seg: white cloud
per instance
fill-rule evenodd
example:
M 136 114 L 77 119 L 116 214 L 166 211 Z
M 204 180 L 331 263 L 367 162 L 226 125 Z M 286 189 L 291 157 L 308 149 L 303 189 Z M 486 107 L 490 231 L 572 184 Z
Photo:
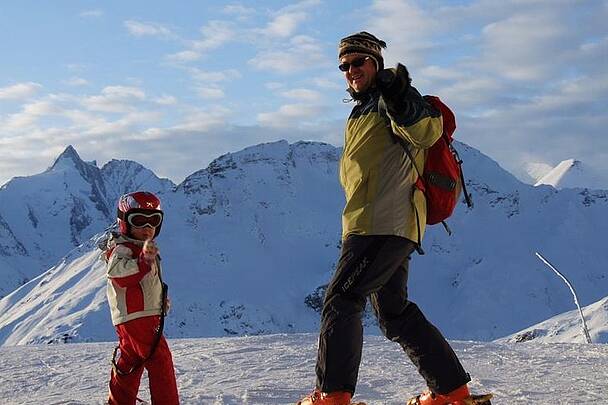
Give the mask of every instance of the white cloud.
M 289 104 L 281 106 L 278 111 L 272 112 L 261 113 L 257 115 L 257 120 L 260 124 L 260 125 L 272 127 L 295 127 L 304 120 L 309 121 L 313 118 L 318 118 L 322 113 L 322 107 L 318 106 L 300 103 L 302 104 Z
M 315 39 L 308 36 L 300 35 L 290 39 L 289 44 L 285 46 L 283 51 L 274 49 L 261 51 L 252 59 L 247 62 L 257 69 L 274 71 L 282 74 L 295 73 L 314 67 L 319 67 L 328 66 L 328 61 L 324 54 L 324 47 Z
M 313 103 L 318 102 L 323 98 L 322 94 L 320 92 L 312 90 L 299 88 L 300 89 L 293 89 L 284 91 L 279 94 L 284 97 Z
M 178 101 L 176 97 L 169 95 L 163 95 L 163 96 L 155 98 L 153 101 L 158 104 L 168 106 L 177 104 Z
M 28 82 L 24 83 L 19 83 L 6 87 L 0 88 L 0 100 L 21 100 L 26 99 L 32 96 L 38 92 L 43 86 L 39 84 L 34 82 Z
M 222 11 L 227 14 L 235 16 L 240 19 L 246 19 L 256 14 L 255 8 L 247 7 L 241 4 L 229 4 L 224 7 Z
M 224 92 L 221 88 L 213 87 L 200 87 L 196 90 L 200 97 L 207 99 L 220 99 L 225 97 L 225 93 Z
M 85 97 L 82 103 L 87 109 L 94 111 L 107 112 L 122 112 L 131 111 L 136 107 L 131 103 L 134 101 L 143 101 L 146 97 L 144 91 L 136 87 L 124 86 L 107 86 L 102 90 L 101 95 Z
M 234 69 L 229 69 L 222 71 L 206 71 L 196 68 L 190 68 L 188 70 L 192 77 L 196 80 L 200 82 L 217 83 L 226 81 L 230 81 L 241 78 L 242 74 L 238 70 Z
M 199 52 L 191 50 L 181 51 L 176 53 L 170 54 L 166 56 L 166 59 L 170 61 L 179 63 L 184 62 L 190 62 L 198 60 L 202 57 L 202 54 Z
M 134 20 L 128 20 L 124 22 L 124 26 L 126 27 L 130 34 L 139 37 L 148 36 L 152 36 L 164 38 L 174 38 L 175 36 L 171 30 L 160 24 L 148 22 L 142 22 Z
M 484 66 L 487 70 L 492 70 L 508 79 L 528 81 L 541 79 L 554 75 L 555 71 L 561 71 L 565 56 L 564 52 L 571 47 L 573 39 L 570 29 L 564 20 L 565 16 L 545 10 L 538 13 L 515 15 L 492 23 L 484 27 L 482 32 L 484 56 L 482 55 Z
M 285 38 L 293 35 L 296 31 L 300 23 L 306 20 L 307 14 L 303 12 L 292 12 L 278 15 L 263 29 L 260 32 L 264 35 L 272 37 L 280 37 Z
M 98 18 L 103 16 L 104 15 L 104 11 L 100 9 L 95 9 L 91 10 L 87 10 L 80 13 L 79 16 L 85 18 Z
M 194 109 L 187 114 L 181 121 L 181 123 L 173 126 L 168 130 L 173 131 L 198 131 L 205 132 L 213 128 L 227 125 L 227 120 L 232 112 L 227 109 L 218 107 L 211 110 Z
M 214 20 L 209 22 L 204 26 L 199 29 L 203 38 L 193 41 L 192 42 L 192 49 L 199 51 L 206 51 L 218 48 L 219 47 L 235 38 L 235 31 L 231 22 Z
M 432 42 L 431 38 L 433 33 L 440 28 L 441 23 L 430 13 L 413 1 L 395 0 L 375 0 L 371 7 L 371 15 L 369 19 L 370 32 L 389 44 L 384 52 L 385 65 L 389 66 L 406 57 L 408 66 L 422 65 L 426 54 Z
M 281 89 L 285 87 L 285 85 L 284 83 L 276 82 L 269 82 L 265 84 L 265 86 L 268 90 L 275 91 Z
M 62 110 L 56 103 L 50 100 L 39 100 L 23 105 L 20 112 L 8 115 L 4 122 L 0 121 L 0 125 L 6 133 L 11 133 L 22 130 L 30 129 L 38 122 L 40 118 L 47 116 L 60 114 Z
M 346 87 L 345 81 L 343 77 L 332 79 L 321 77 L 316 77 L 312 79 L 312 83 L 316 86 L 322 89 L 332 90 L 345 89 Z M 338 77 L 340 76 L 335 76 Z
M 86 79 L 79 77 L 72 77 L 70 78 L 65 80 L 62 82 L 70 86 L 85 86 L 89 84 L 89 83 Z
M 232 22 L 212 20 L 200 28 L 201 38 L 193 40 L 188 40 L 184 41 L 187 45 L 187 49 L 166 56 L 165 58 L 171 62 L 182 63 L 192 62 L 201 59 L 205 54 L 212 50 L 219 48 L 232 40 L 236 38 L 236 31 L 234 30 Z

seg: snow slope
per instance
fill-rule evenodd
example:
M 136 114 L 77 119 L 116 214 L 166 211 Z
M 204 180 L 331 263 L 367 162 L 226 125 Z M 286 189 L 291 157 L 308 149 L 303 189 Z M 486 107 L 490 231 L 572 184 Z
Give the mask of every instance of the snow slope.
M 591 169 L 587 167 L 581 161 L 573 159 L 568 159 L 563 161 L 536 180 L 535 186 L 542 185 L 550 185 L 558 189 L 569 188 L 590 188 L 597 189 L 602 188 L 602 183 L 596 174 L 592 173 Z
M 498 340 L 500 342 L 515 342 L 532 341 L 542 343 L 586 342 L 581 319 L 578 309 L 577 309 L 558 315 L 540 323 L 532 326 L 514 334 Z M 582 310 L 586 325 L 593 342 L 600 343 L 608 343 L 608 297 L 605 298 L 583 308 Z
M 293 404 L 313 388 L 317 334 L 291 334 L 244 337 L 170 340 L 181 399 L 183 405 Z M 471 387 L 474 392 L 494 392 L 494 405 L 535 404 L 605 404 L 608 396 L 608 345 L 564 344 L 511 344 L 452 342 L 455 350 L 472 378 Z M 52 405 L 64 404 L 81 405 L 102 404 L 106 398 L 109 369 L 108 359 L 113 348 L 112 343 L 19 346 L 0 348 L 0 402 L 5 405 L 37 404 Z M 365 400 L 370 405 L 402 405 L 406 399 L 423 390 L 423 381 L 398 345 L 376 336 L 366 336 L 356 399 Z M 140 390 L 140 398 L 150 400 L 145 377 Z
M 14 178 L 0 188 L 0 297 L 48 269 L 67 253 L 105 228 L 114 221 L 118 196 L 129 190 L 144 188 L 160 192 L 171 189 L 174 185 L 168 180 L 159 178 L 149 170 L 134 162 L 113 160 L 99 169 L 94 162 L 84 162 L 72 146 L 68 146 L 65 150 L 45 172 L 32 176 Z
M 196 337 L 317 331 L 318 325 L 318 305 L 339 255 L 340 235 L 340 213 L 345 202 L 336 175 L 340 150 L 330 145 L 306 142 L 292 144 L 282 141 L 255 146 L 218 158 L 206 168 L 191 175 L 176 187 L 159 191 L 166 214 L 159 243 L 174 308 L 166 328 L 169 337 Z M 414 255 L 411 264 L 409 294 L 449 338 L 493 341 L 572 309 L 572 298 L 562 282 L 537 259 L 533 252 L 540 251 L 573 282 L 583 306 L 607 297 L 608 281 L 605 271 L 608 255 L 603 242 L 608 224 L 608 192 L 535 186 L 521 183 L 482 153 L 463 144 L 457 144 L 464 166 L 469 189 L 473 193 L 475 208 L 471 210 L 460 204 L 449 222 L 454 234 L 450 238 L 440 226 L 431 227 L 424 240 L 425 256 Z M 103 271 L 93 237 L 66 254 L 53 268 L 0 300 L 0 345 L 52 342 L 108 341 L 114 337 L 104 299 Z M 112 176 L 116 184 L 130 176 Z M 74 164 L 67 173 L 74 173 L 78 165 Z M 67 223 L 62 232 L 70 233 Z

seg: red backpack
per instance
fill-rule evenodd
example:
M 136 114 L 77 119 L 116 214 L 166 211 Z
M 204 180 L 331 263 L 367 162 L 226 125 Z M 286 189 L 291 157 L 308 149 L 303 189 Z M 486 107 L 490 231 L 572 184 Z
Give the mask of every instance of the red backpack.
M 416 186 L 425 194 L 427 202 L 427 224 L 435 224 L 442 222 L 450 234 L 450 232 L 444 221 L 451 216 L 462 191 L 463 191 L 468 208 L 473 206 L 472 200 L 466 189 L 461 165 L 462 161 L 452 144 L 454 132 L 456 128 L 456 121 L 453 112 L 436 96 L 427 95 L 423 98 L 441 113 L 443 121 L 443 132 L 441 136 L 427 152 L 423 175 L 420 177 L 420 171 L 416 168 L 419 174 Z
M 418 173 L 418 178 L 415 186 L 422 191 L 426 197 L 427 211 L 426 223 L 430 225 L 439 223 L 443 224 L 447 232 L 451 235 L 451 231 L 444 221 L 451 216 L 462 192 L 464 192 L 465 200 L 469 208 L 473 206 L 472 199 L 466 190 L 464 178 L 461 166 L 462 162 L 452 144 L 453 134 L 456 128 L 456 121 L 453 112 L 436 96 L 425 95 L 424 99 L 432 106 L 440 112 L 443 120 L 443 131 L 441 137 L 428 149 L 424 167 L 423 175 L 420 175 L 420 171 L 415 162 L 407 144 L 400 137 L 396 137 L 403 147 Z

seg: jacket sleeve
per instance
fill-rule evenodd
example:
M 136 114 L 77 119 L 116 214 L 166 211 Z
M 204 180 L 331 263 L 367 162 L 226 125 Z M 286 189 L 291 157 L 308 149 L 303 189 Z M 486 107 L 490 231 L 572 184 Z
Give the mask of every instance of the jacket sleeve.
M 144 260 L 141 253 L 134 257 L 133 251 L 129 248 L 123 245 L 117 245 L 112 252 L 108 260 L 107 271 L 107 277 L 119 286 L 123 288 L 129 287 L 135 285 L 151 270 L 151 266 Z
M 400 137 L 417 148 L 422 149 L 426 149 L 430 147 L 440 138 L 443 128 L 441 114 L 426 101 L 414 87 L 409 86 L 404 95 L 395 103 L 385 103 L 383 99 L 381 108 L 385 108 L 390 119 L 393 133 Z

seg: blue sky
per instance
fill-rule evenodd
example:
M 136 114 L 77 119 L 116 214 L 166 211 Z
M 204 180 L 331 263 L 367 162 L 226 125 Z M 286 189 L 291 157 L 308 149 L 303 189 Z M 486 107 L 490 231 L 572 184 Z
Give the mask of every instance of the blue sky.
M 25 1 L 0 3 L 0 55 L 0 184 L 17 175 L 29 175 L 43 171 L 66 146 L 72 144 L 86 161 L 96 159 L 100 166 L 111 158 L 135 160 L 176 183 L 224 153 L 258 143 L 279 140 L 318 140 L 342 146 L 344 121 L 352 105 L 343 103 L 345 83 L 337 67 L 336 44 L 342 36 L 361 30 L 368 30 L 389 43 L 384 55 L 387 67 L 400 61 L 410 69 L 414 85 L 423 93 L 439 94 L 456 112 L 459 126 L 457 138 L 491 156 L 504 167 L 521 176 L 527 163 L 535 162 L 554 165 L 567 158 L 578 158 L 608 179 L 608 141 L 606 137 L 608 90 L 608 1 L 542 0 L 417 1 L 399 0 L 341 2 L 325 0 L 236 2 L 224 1 L 130 1 L 43 2 Z

